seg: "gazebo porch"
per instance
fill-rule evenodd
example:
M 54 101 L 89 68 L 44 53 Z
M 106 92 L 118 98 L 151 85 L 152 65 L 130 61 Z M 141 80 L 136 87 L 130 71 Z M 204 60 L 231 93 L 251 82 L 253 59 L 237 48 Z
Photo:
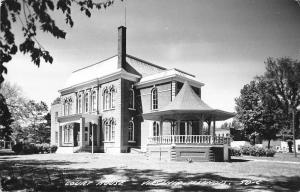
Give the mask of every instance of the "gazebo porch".
M 232 113 L 212 108 L 205 104 L 201 99 L 193 90 L 186 81 L 181 89 L 174 99 L 165 107 L 159 110 L 156 110 L 143 114 L 144 120 L 153 120 L 153 132 L 152 136 L 148 138 L 147 151 L 150 158 L 157 158 L 161 159 L 182 161 L 186 160 L 199 161 L 229 161 L 229 156 L 228 147 L 230 143 L 230 138 L 223 135 L 215 135 L 216 121 L 222 121 L 230 118 L 235 115 Z M 169 130 L 165 131 L 164 122 L 169 122 L 170 126 L 166 127 Z M 208 124 L 205 128 L 203 125 L 204 122 Z
M 159 120 L 159 128 L 158 135 L 149 137 L 148 140 L 147 151 L 150 159 L 151 158 L 163 160 L 170 160 L 183 161 L 187 160 L 198 161 L 225 161 L 229 160 L 228 151 L 228 147 L 230 143 L 230 138 L 224 135 L 215 135 L 216 121 L 212 120 L 192 120 L 184 120 L 168 121 L 170 126 L 163 126 L 166 124 L 164 120 Z M 207 125 L 206 127 L 202 126 L 205 121 Z M 205 115 L 199 115 L 203 117 Z

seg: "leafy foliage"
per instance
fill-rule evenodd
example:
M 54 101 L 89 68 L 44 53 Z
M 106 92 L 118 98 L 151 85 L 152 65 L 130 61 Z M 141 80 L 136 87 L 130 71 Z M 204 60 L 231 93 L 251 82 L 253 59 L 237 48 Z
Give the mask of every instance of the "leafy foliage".
M 276 139 L 277 135 L 281 127 L 280 122 L 282 122 L 282 111 L 279 106 L 279 105 L 267 92 L 273 88 L 269 84 L 261 79 L 257 79 L 257 80 L 250 82 L 250 84 L 244 86 L 244 87 L 241 91 L 241 96 L 236 99 L 236 104 L 237 118 L 244 126 L 246 134 L 253 137 L 253 133 L 259 134 L 262 138 L 267 140 Z
M 46 143 L 37 144 L 29 143 L 20 143 L 22 142 L 15 144 L 12 149 L 16 154 L 31 154 L 48 153 L 55 153 L 57 149 L 57 146 L 55 145 L 50 146 L 50 144 Z
M 12 140 L 16 141 L 25 140 L 32 140 L 36 142 L 49 142 L 50 138 L 50 119 L 51 121 L 50 113 L 48 113 L 48 109 L 47 105 L 43 102 L 34 102 L 36 101 L 26 99 L 22 94 L 21 88 L 16 85 L 12 85 L 8 82 L 5 82 L 2 87 L 0 92 L 6 100 L 7 106 L 11 114 L 12 120 L 10 127 L 12 128 L 12 132 L 11 136 Z
M 53 62 L 53 58 L 47 50 L 41 45 L 37 39 L 37 30 L 48 33 L 54 37 L 62 39 L 66 38 L 66 32 L 56 25 L 55 21 L 52 17 L 53 13 L 61 12 L 64 17 L 67 26 L 73 27 L 74 23 L 71 15 L 71 11 L 74 6 L 78 6 L 81 12 L 88 17 L 91 17 L 91 10 L 96 9 L 106 8 L 112 5 L 114 1 L 112 0 L 107 0 L 103 2 L 96 2 L 92 0 L 56 0 L 58 1 L 50 0 L 4 0 L 1 4 L 1 28 L 0 47 L 0 85 L 4 80 L 3 73 L 7 73 L 7 68 L 3 65 L 12 59 L 12 55 L 16 54 L 18 50 L 23 53 L 31 55 L 32 62 L 39 67 L 42 58 L 46 62 L 51 63 Z M 17 44 L 15 41 L 15 35 L 12 29 L 12 24 L 17 22 L 22 25 L 23 39 L 21 43 Z
M 273 157 L 275 155 L 276 151 L 274 149 L 270 148 L 265 148 L 254 146 L 242 146 L 240 149 L 240 153 L 244 155 L 258 156 L 262 156 Z
M 13 122 L 11 114 L 6 104 L 6 101 L 3 95 L 1 93 L 0 96 L 0 130 L 0 139 L 4 139 L 4 140 L 8 141 L 11 139 L 9 138 L 12 132 L 11 125 L 12 121 Z
M 293 109 L 295 111 L 296 107 L 300 104 L 300 65 L 299 61 L 288 58 L 280 58 L 276 59 L 270 58 L 265 62 L 266 66 L 266 71 L 263 75 L 256 78 L 242 88 L 240 97 L 236 98 L 237 120 L 243 124 L 247 135 L 259 134 L 263 139 L 267 139 L 270 143 L 270 139 L 275 139 L 280 134 L 285 133 L 291 128 L 292 122 L 291 114 Z

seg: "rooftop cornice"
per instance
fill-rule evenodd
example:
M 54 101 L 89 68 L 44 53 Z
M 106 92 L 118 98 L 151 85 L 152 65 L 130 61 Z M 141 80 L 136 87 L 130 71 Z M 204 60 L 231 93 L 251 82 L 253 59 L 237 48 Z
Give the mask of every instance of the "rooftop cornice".
M 91 80 L 74 85 L 66 88 L 64 88 L 58 91 L 61 94 L 68 92 L 72 92 L 76 90 L 77 89 L 82 89 L 82 87 L 85 87 L 90 88 L 91 84 L 99 84 L 111 81 L 119 78 L 126 79 L 132 81 L 136 81 L 141 78 L 140 76 L 130 73 L 129 73 L 123 69 L 119 69 L 115 72 L 110 74 L 99 78 L 95 78 Z

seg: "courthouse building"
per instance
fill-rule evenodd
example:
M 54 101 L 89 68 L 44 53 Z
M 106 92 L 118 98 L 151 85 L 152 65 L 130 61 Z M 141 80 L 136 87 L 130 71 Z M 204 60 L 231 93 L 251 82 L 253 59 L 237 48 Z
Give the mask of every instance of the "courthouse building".
M 51 108 L 51 143 L 58 146 L 58 153 L 68 153 L 87 151 L 110 153 L 124 153 L 133 151 L 146 152 L 149 157 L 173 160 L 185 160 L 189 158 L 196 160 L 205 160 L 218 161 L 227 160 L 227 146 L 229 141 L 227 137 L 215 134 L 215 122 L 233 117 L 233 113 L 213 109 L 201 100 L 201 89 L 204 84 L 198 81 L 194 75 L 175 68 L 168 69 L 130 55 L 126 54 L 126 27 L 120 26 L 118 30 L 118 50 L 116 55 L 99 62 L 74 71 L 68 79 L 63 89 L 59 90 L 60 96 L 60 102 L 53 104 Z

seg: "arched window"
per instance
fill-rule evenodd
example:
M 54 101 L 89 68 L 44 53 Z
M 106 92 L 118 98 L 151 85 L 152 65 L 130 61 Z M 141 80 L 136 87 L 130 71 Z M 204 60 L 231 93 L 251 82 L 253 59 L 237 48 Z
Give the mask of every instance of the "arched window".
M 115 123 L 116 122 L 112 121 L 110 123 L 111 132 L 111 136 L 110 141 L 114 141 L 115 139 Z
M 128 141 L 134 141 L 134 122 L 133 121 L 129 121 L 128 130 Z
M 104 125 L 105 129 L 105 141 L 110 141 L 110 142 L 114 141 L 115 137 L 115 124 L 114 120 L 110 120 L 112 121 L 105 121 Z
M 110 108 L 115 108 L 115 90 L 113 86 L 110 90 L 110 100 L 111 104 L 110 102 Z
M 158 109 L 158 97 L 157 88 L 153 88 L 151 92 L 151 100 L 152 110 L 154 110 Z
M 108 90 L 106 89 L 103 94 L 103 98 L 104 98 L 103 102 L 103 106 L 104 110 L 109 109 L 109 105 L 110 101 L 108 100 L 110 100 L 110 96 Z
M 68 102 L 68 115 L 71 115 L 72 113 L 72 99 L 70 98 Z
M 159 136 L 159 126 L 158 122 L 154 122 L 153 125 L 153 136 Z
M 68 100 L 65 100 L 63 105 L 64 109 L 64 115 L 67 116 L 68 114 L 68 112 L 69 108 L 68 110 L 69 105 L 68 104 Z
M 129 91 L 129 108 L 134 109 L 135 105 L 134 104 L 135 100 L 134 102 L 134 91 L 135 90 L 131 89 Z
M 65 126 L 64 129 L 64 143 L 71 143 L 72 141 L 73 133 L 73 129 L 69 126 Z
M 82 113 L 82 96 L 81 93 L 78 97 L 78 113 Z
M 110 135 L 109 137 L 110 133 L 110 125 L 108 121 L 106 121 L 105 124 L 105 141 L 109 141 Z
M 92 96 L 92 111 L 96 111 L 97 109 L 97 98 L 96 91 L 93 91 Z
M 88 112 L 89 110 L 89 100 L 88 96 L 89 96 L 87 92 L 85 95 L 84 102 L 85 100 L 84 104 L 85 102 L 85 112 Z

